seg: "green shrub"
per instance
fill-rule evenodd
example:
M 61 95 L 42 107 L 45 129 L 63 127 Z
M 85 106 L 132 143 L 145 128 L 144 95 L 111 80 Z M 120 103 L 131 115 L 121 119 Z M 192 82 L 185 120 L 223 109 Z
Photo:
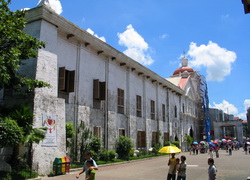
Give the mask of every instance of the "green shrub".
M 180 147 L 180 142 L 178 141 L 172 141 L 172 144 L 176 146 L 176 147 Z
M 89 146 L 90 144 L 90 149 L 96 153 L 98 154 L 101 150 L 102 146 L 101 138 L 97 136 L 93 136 L 90 141 L 90 142 Z
M 169 141 L 165 141 L 164 144 L 164 146 L 170 146 L 171 144 L 171 142 Z
M 155 143 L 152 145 L 153 149 L 152 154 L 153 152 L 156 156 L 158 153 L 158 152 L 162 146 L 161 145 L 160 143 Z
M 128 159 L 132 148 L 133 146 L 132 142 L 130 138 L 124 136 L 120 136 L 116 141 L 116 151 L 119 157 L 119 158 L 124 159 Z
M 94 160 L 99 160 L 100 158 L 100 154 L 95 152 L 96 151 L 90 150 L 92 157 Z
M 100 153 L 100 160 L 103 161 L 113 161 L 111 160 L 115 159 L 115 155 L 116 155 L 115 151 L 110 150 L 106 150 Z

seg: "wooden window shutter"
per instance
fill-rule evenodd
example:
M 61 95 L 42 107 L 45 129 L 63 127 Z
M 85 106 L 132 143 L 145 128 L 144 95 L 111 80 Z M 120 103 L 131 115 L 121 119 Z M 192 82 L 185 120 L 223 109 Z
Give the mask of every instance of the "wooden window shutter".
M 141 133 L 141 145 L 144 149 L 146 146 L 146 133 L 147 132 L 143 131 Z
M 65 82 L 66 74 L 65 67 L 59 67 L 59 77 L 58 86 L 58 90 L 63 91 L 65 90 Z
M 74 92 L 74 88 L 75 76 L 75 71 L 69 71 L 68 74 L 68 92 Z
M 105 100 L 106 94 L 106 82 L 100 82 L 99 85 L 99 96 L 100 100 Z
M 99 79 L 94 79 L 93 86 L 93 99 L 98 100 L 100 99 L 100 89 L 99 84 L 100 86 Z
M 139 130 L 137 133 L 137 147 L 140 148 L 141 148 L 141 132 Z

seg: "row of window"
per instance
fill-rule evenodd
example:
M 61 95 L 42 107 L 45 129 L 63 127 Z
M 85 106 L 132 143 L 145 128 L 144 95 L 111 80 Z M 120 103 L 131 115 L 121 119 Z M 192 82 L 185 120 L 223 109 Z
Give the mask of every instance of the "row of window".
M 137 131 L 137 148 L 146 148 L 146 132 L 144 131 Z M 97 126 L 96 125 L 93 129 L 93 135 L 96 136 L 100 137 L 101 139 L 101 127 Z M 152 132 L 152 140 L 151 142 L 153 146 L 154 143 L 158 143 L 160 141 L 158 141 L 159 139 L 158 134 L 159 136 L 158 132 Z M 127 135 L 125 133 L 125 129 L 119 129 L 119 136 L 123 136 Z M 167 141 L 169 141 L 169 133 L 166 133 L 165 131 L 164 136 L 164 142 Z
M 117 93 L 118 94 L 117 99 L 117 112 L 119 113 L 124 114 L 124 108 L 125 110 L 124 103 L 124 90 L 118 88 Z M 136 95 L 136 116 L 138 117 L 142 117 L 142 97 L 138 95 Z M 156 119 L 155 102 L 156 101 L 151 100 L 150 105 L 150 111 L 151 119 L 154 120 Z M 166 119 L 166 108 L 165 104 L 162 104 L 162 120 L 165 121 Z
M 59 92 L 59 97 L 65 99 L 67 103 L 69 98 L 68 94 L 71 92 L 74 92 L 74 85 L 75 71 L 70 71 L 65 69 L 65 67 L 60 67 L 59 70 L 59 82 L 58 86 Z M 99 79 L 94 79 L 93 82 L 93 107 L 99 109 L 101 109 L 101 101 L 106 99 L 106 82 L 100 82 Z M 121 114 L 125 114 L 125 94 L 123 89 L 118 88 L 117 91 L 117 112 Z M 142 97 L 138 95 L 136 97 L 136 116 L 138 117 L 142 117 Z M 151 99 L 150 106 L 150 118 L 153 120 L 157 119 L 156 118 L 155 101 Z M 166 108 L 165 104 L 162 104 L 162 120 L 166 122 Z M 177 117 L 177 108 L 175 105 L 175 117 Z

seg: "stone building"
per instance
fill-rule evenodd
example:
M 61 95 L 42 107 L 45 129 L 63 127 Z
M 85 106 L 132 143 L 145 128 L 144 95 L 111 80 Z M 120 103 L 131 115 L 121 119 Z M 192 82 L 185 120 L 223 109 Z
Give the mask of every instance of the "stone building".
M 243 129 L 242 120 L 238 118 L 223 112 L 224 111 L 214 108 L 210 108 L 209 111 L 210 116 L 211 120 L 211 137 L 213 140 L 218 139 L 222 139 L 226 137 L 229 137 L 233 139 L 235 138 L 241 143 L 243 143 Z
M 200 116 L 199 112 L 200 106 L 198 83 L 195 72 L 187 70 L 175 72 L 173 77 L 167 79 L 163 78 L 89 33 L 60 16 L 47 6 L 43 5 L 29 10 L 26 17 L 28 21 L 25 31 L 29 34 L 35 36 L 46 43 L 46 47 L 38 51 L 38 58 L 28 60 L 20 70 L 30 77 L 44 81 L 50 84 L 51 88 L 39 88 L 27 96 L 14 95 L 15 102 L 26 102 L 32 104 L 34 116 L 34 127 L 48 126 L 48 132 L 44 141 L 37 145 L 33 145 L 33 165 L 39 174 L 48 174 L 52 169 L 52 163 L 55 157 L 62 157 L 66 155 L 65 122 L 73 123 L 77 130 L 80 123 L 84 122 L 94 135 L 99 136 L 102 140 L 106 149 L 114 149 L 116 139 L 122 134 L 132 139 L 135 149 L 142 148 L 148 149 L 156 142 L 172 141 L 177 140 L 184 146 L 184 136 L 187 134 L 199 141 L 199 132 L 198 134 Z M 2 101 L 6 103 L 9 99 L 6 94 L 2 94 Z M 183 66 L 187 65 L 187 59 L 183 58 Z

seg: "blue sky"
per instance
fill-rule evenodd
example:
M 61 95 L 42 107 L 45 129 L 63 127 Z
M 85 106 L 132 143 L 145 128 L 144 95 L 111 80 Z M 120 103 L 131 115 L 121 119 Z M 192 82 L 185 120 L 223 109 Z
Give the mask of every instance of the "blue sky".
M 250 106 L 250 62 L 250 14 L 245 14 L 241 0 L 212 0 L 208 1 L 202 0 L 183 0 L 179 1 L 165 0 L 76 0 L 72 1 L 66 0 L 47 0 L 55 11 L 65 18 L 96 36 L 118 50 L 126 54 L 161 76 L 165 78 L 169 78 L 180 65 L 180 59 L 185 51 L 185 55 L 189 60 L 189 66 L 198 71 L 207 78 L 209 99 L 211 107 L 216 107 L 241 118 L 246 120 L 246 108 Z M 39 0 L 12 0 L 11 10 L 36 7 Z

